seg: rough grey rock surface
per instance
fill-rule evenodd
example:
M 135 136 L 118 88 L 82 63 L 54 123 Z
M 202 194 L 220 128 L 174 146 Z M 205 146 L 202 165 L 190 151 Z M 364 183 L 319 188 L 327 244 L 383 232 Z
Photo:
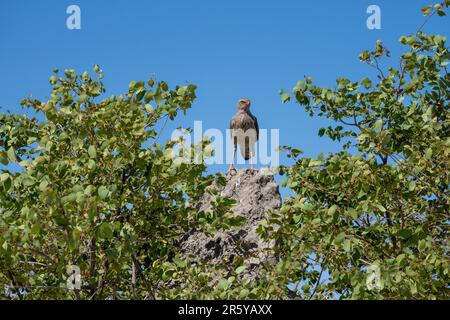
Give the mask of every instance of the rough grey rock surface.
M 225 261 L 231 261 L 237 256 L 241 256 L 244 260 L 245 272 L 243 276 L 252 279 L 258 278 L 258 271 L 262 264 L 269 264 L 276 263 L 276 258 L 268 255 L 264 248 L 271 247 L 275 243 L 263 243 L 255 232 L 259 223 L 268 216 L 269 210 L 278 211 L 281 206 L 281 198 L 278 185 L 274 179 L 273 173 L 267 169 L 263 169 L 256 171 L 252 174 L 243 169 L 239 169 L 236 173 L 226 175 L 227 182 L 226 186 L 210 186 L 217 189 L 221 196 L 235 199 L 237 202 L 233 209 L 234 214 L 246 216 L 247 221 L 236 229 L 219 232 L 213 237 L 209 237 L 199 232 L 193 232 L 185 237 L 181 245 L 184 252 L 193 257 L 213 264 Z M 210 193 L 205 193 L 199 204 L 199 210 L 206 211 L 211 208 L 211 197 Z

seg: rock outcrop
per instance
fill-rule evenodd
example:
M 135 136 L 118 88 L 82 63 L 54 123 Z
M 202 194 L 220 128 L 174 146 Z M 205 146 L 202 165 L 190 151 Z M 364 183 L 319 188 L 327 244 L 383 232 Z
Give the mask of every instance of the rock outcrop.
M 276 263 L 276 257 L 268 256 L 264 249 L 275 244 L 273 243 L 262 243 L 256 232 L 259 223 L 266 218 L 270 210 L 279 210 L 281 206 L 281 198 L 278 185 L 274 179 L 273 173 L 267 169 L 262 169 L 251 174 L 244 169 L 239 169 L 236 173 L 226 175 L 227 182 L 226 186 L 211 186 L 217 189 L 221 196 L 235 199 L 237 202 L 232 211 L 237 215 L 242 215 L 246 217 L 246 222 L 234 230 L 219 232 L 213 237 L 209 237 L 199 232 L 194 232 L 186 236 L 181 245 L 185 253 L 196 258 L 213 264 L 222 261 L 231 261 L 237 256 L 242 256 L 246 270 L 243 276 L 252 279 L 258 278 L 258 271 L 261 265 Z M 205 193 L 199 204 L 199 209 L 206 211 L 211 207 L 211 197 L 210 193 Z

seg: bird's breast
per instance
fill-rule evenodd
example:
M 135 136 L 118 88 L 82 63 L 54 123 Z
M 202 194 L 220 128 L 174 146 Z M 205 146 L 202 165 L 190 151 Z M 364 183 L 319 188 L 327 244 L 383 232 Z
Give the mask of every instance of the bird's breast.
M 245 131 L 249 129 L 255 129 L 255 123 L 252 117 L 246 113 L 244 113 L 238 112 L 233 118 L 231 122 L 231 129 L 241 129 Z

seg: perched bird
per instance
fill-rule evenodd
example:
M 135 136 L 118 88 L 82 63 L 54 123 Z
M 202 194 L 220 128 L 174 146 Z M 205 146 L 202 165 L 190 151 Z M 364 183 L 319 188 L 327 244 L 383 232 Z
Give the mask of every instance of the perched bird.
M 251 101 L 247 98 L 243 98 L 238 100 L 237 111 L 232 118 L 230 122 L 230 132 L 233 145 L 233 157 L 228 172 L 235 171 L 234 165 L 234 161 L 237 145 L 239 145 L 241 154 L 245 160 L 250 160 L 250 173 L 254 173 L 253 163 L 252 159 L 255 153 L 254 146 L 259 138 L 259 128 L 257 119 L 250 111 L 250 107 Z

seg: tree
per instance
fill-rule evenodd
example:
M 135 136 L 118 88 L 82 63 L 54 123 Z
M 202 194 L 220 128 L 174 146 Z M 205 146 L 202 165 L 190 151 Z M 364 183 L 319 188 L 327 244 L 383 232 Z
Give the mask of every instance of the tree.
M 189 261 L 180 259 L 177 243 L 185 232 L 197 228 L 212 232 L 217 228 L 227 228 L 237 221 L 228 211 L 232 203 L 217 197 L 217 207 L 211 212 L 197 212 L 190 203 L 195 203 L 214 178 L 223 184 L 223 178 L 204 174 L 204 162 L 194 163 L 177 162 L 171 155 L 176 141 L 168 141 L 163 145 L 157 143 L 161 133 L 156 130 L 180 112 L 186 112 L 195 98 L 195 85 L 189 85 L 170 89 L 165 82 L 130 82 L 127 94 L 98 100 L 105 91 L 102 81 L 103 74 L 97 64 L 94 68 L 97 80 L 86 72 L 79 76 L 72 70 L 64 70 L 64 77 L 58 77 L 58 69 L 50 79 L 52 90 L 49 100 L 43 102 L 30 98 L 22 100 L 22 105 L 36 111 L 36 117 L 8 113 L 0 116 L 0 161 L 4 166 L 0 175 L 0 286 L 3 295 L 10 298 L 45 299 L 89 299 L 128 298 L 151 299 L 164 297 L 177 298 L 170 285 L 190 279 L 199 283 L 212 277 L 201 264 L 191 268 Z M 80 269 L 81 283 L 78 289 L 68 291 L 68 272 L 74 271 L 73 266 Z M 204 147 L 209 144 L 206 140 L 191 148 Z M 193 294 L 192 286 L 185 286 L 186 294 Z
M 359 59 L 377 71 L 376 81 L 366 78 L 356 82 L 341 78 L 337 79 L 335 88 L 323 88 L 315 85 L 310 77 L 300 80 L 292 91 L 296 100 L 311 115 L 323 116 L 335 121 L 337 125 L 320 129 L 319 135 L 343 142 L 343 151 L 334 154 L 322 155 L 317 158 L 302 158 L 300 149 L 285 147 L 295 162 L 291 167 L 281 167 L 281 173 L 287 176 L 285 183 L 296 193 L 284 205 L 280 213 L 274 213 L 270 224 L 260 227 L 260 235 L 283 240 L 278 249 L 285 281 L 295 283 L 299 298 L 322 298 L 334 297 L 358 299 L 382 298 L 387 299 L 448 299 L 450 295 L 449 223 L 450 147 L 450 118 L 449 114 L 450 82 L 447 66 L 450 56 L 445 37 L 438 35 L 427 35 L 422 32 L 423 25 L 414 35 L 400 37 L 400 42 L 409 49 L 401 55 L 398 68 L 391 67 L 385 70 L 380 61 L 390 53 L 379 40 L 374 51 L 363 51 Z M 443 9 L 450 5 L 450 1 L 421 9 L 426 16 L 445 15 Z M 291 94 L 282 92 L 284 102 L 291 100 Z
M 355 82 L 339 77 L 333 89 L 315 86 L 310 76 L 298 82 L 293 91 L 295 100 L 312 115 L 324 116 L 335 121 L 336 125 L 320 129 L 319 135 L 343 142 L 343 151 L 314 158 L 302 158 L 300 149 L 285 147 L 294 164 L 280 167 L 280 173 L 286 176 L 285 184 L 296 193 L 286 200 L 282 208 L 260 224 L 257 231 L 264 242 L 276 241 L 277 246 L 267 248 L 269 254 L 280 258 L 276 266 L 266 266 L 258 280 L 250 281 L 242 278 L 242 257 L 212 265 L 184 257 L 178 244 L 185 233 L 195 229 L 210 233 L 238 225 L 242 219 L 229 212 L 233 202 L 205 188 L 213 182 L 226 183 L 222 176 L 206 175 L 203 161 L 187 163 L 172 156 L 177 141 L 158 142 L 165 123 L 190 108 L 195 97 L 195 85 L 171 88 L 164 82 L 131 82 L 127 94 L 100 99 L 105 92 L 100 67 L 94 66 L 97 79 L 85 72 L 81 75 L 66 69 L 62 78 L 57 72 L 49 79 L 53 89 L 49 100 L 24 99 L 22 105 L 38 112 L 36 117 L 8 113 L 0 115 L 0 202 L 0 287 L 5 298 L 100 299 L 287 298 L 318 299 L 331 298 L 442 299 L 450 297 L 449 220 L 450 150 L 449 91 L 450 79 L 447 68 L 450 55 L 444 36 L 423 34 L 424 23 L 414 35 L 401 37 L 399 41 L 409 49 L 401 56 L 398 68 L 383 69 L 380 61 L 390 53 L 379 40 L 373 51 L 365 51 L 358 57 L 378 73 L 375 81 L 368 78 Z M 196 211 L 195 204 L 206 191 L 214 194 L 213 207 L 209 212 Z M 444 16 L 450 0 L 422 9 L 427 18 L 435 15 Z M 70 290 L 69 273 L 80 268 L 81 287 Z M 198 148 L 211 150 L 206 140 L 185 149 L 188 155 Z M 290 101 L 291 94 L 282 92 L 282 102 Z

